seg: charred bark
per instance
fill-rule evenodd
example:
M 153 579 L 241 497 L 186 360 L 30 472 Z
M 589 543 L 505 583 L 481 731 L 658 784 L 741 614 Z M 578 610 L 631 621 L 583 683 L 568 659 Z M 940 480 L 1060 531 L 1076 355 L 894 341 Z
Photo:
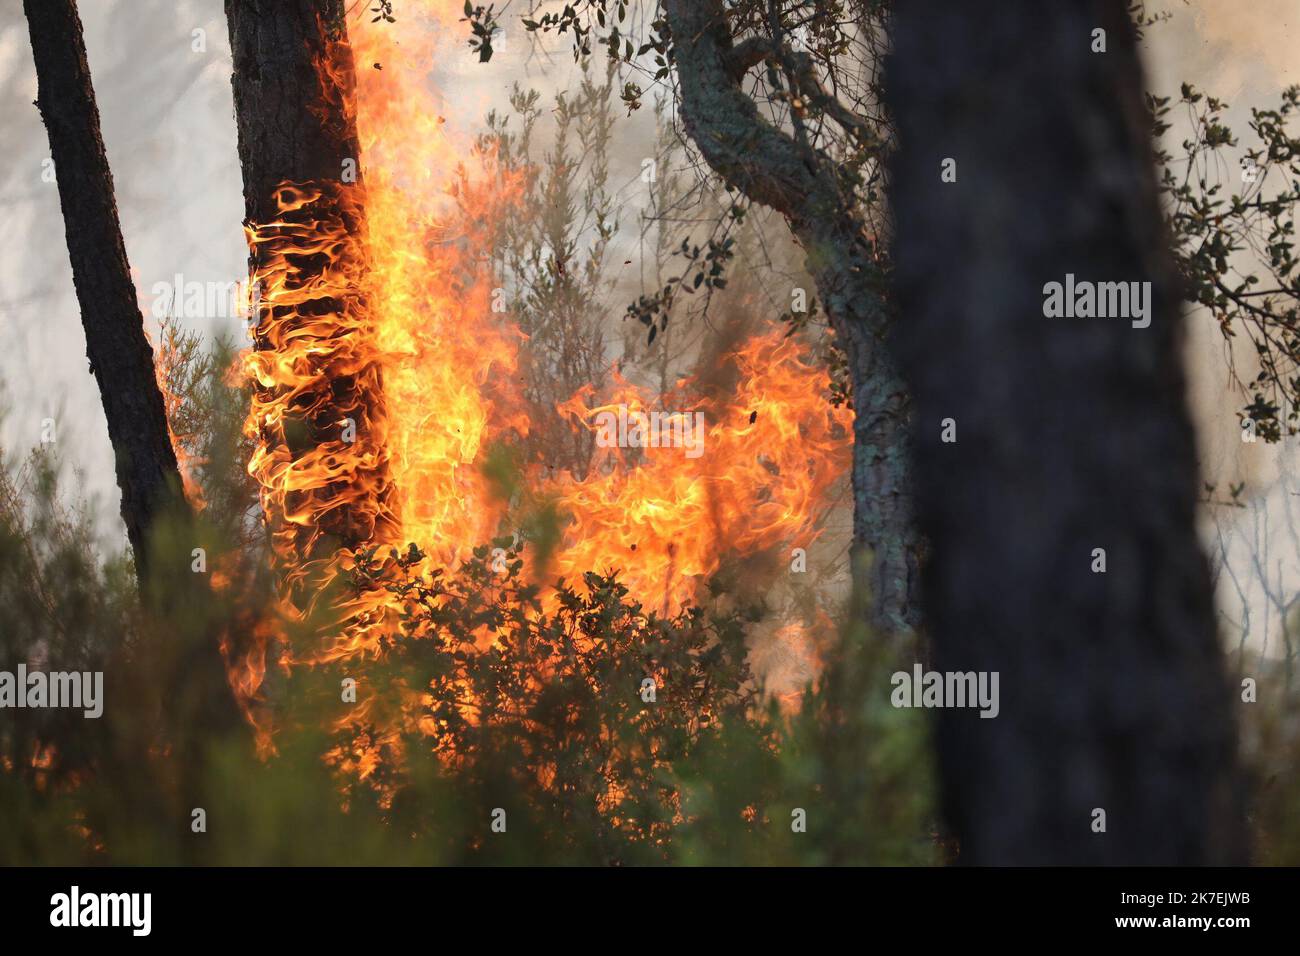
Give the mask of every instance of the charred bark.
M 743 72 L 769 55 L 771 46 L 758 37 L 734 47 L 722 0 L 664 0 L 663 11 L 671 32 L 685 129 L 715 172 L 747 197 L 782 214 L 807 254 L 807 265 L 838 341 L 848 357 L 855 414 L 853 471 L 855 556 L 869 558 L 870 621 L 879 634 L 903 634 L 917 627 L 919 609 L 916 588 L 919 543 L 911 519 L 909 467 L 906 452 L 908 398 L 892 360 L 882 344 L 892 324 L 892 309 L 883 294 L 883 276 L 854 196 L 846 194 L 833 166 L 817 150 L 767 122 L 739 83 Z
M 1211 580 L 1196 532 L 1197 458 L 1181 363 L 1182 319 L 1160 208 L 1136 38 L 1123 0 L 1062 0 L 1052 3 L 939 1 L 898 6 L 885 90 L 900 142 L 891 172 L 899 304 L 898 351 L 914 405 L 918 520 L 931 547 L 924 580 L 926 622 L 940 671 L 1000 673 L 1000 715 L 982 720 L 977 710 L 944 709 L 939 714 L 938 741 L 944 805 L 964 862 L 980 864 L 1206 864 L 1242 861 L 1244 840 L 1236 778 L 1234 721 L 1215 624 Z M 1140 317 L 1048 318 L 1045 286 L 1069 275 L 1092 282 L 1150 282 L 1149 328 Z M 941 180 L 942 162 L 956 159 L 957 182 Z M 1106 52 L 1093 52 L 1094 29 L 1105 29 Z M 944 419 L 955 422 L 956 442 L 943 439 Z M 1096 810 L 1105 811 L 1105 832 L 1095 832 Z
M 358 161 L 359 149 L 353 104 L 352 65 L 346 49 L 344 0 L 226 0 L 225 4 L 234 65 L 232 80 L 247 220 L 256 223 L 271 222 L 280 212 L 276 194 L 281 183 L 340 182 L 345 160 Z M 334 63 L 337 75 L 324 78 L 318 66 L 322 63 Z
M 170 512 L 183 516 L 186 507 L 175 452 L 170 439 L 163 399 L 155 375 L 154 356 L 146 334 L 130 272 L 116 206 L 112 177 L 101 136 L 99 116 L 87 61 L 81 24 L 74 0 L 25 0 L 24 8 L 28 22 L 38 81 L 37 105 L 48 133 L 74 281 L 87 343 L 87 355 L 98 386 L 115 455 L 117 482 L 121 492 L 121 510 L 139 574 L 143 579 L 149 559 L 149 538 L 160 517 Z
M 387 480 L 387 451 L 377 413 L 381 403 L 380 372 L 368 344 L 363 290 L 365 225 L 355 113 L 355 72 L 347 39 L 344 0 L 225 0 L 234 66 L 232 78 L 247 226 L 257 234 L 250 256 L 250 271 L 262 294 L 253 332 L 255 349 L 283 354 L 298 348 L 297 368 L 315 377 L 313 383 L 264 382 L 263 396 L 290 395 L 287 417 L 264 426 L 265 438 L 274 449 L 275 469 L 294 471 L 297 484 L 269 514 L 282 554 L 287 548 L 303 559 L 327 556 L 339 547 L 357 547 L 382 536 L 382 526 L 391 521 L 392 490 Z M 281 522 L 282 511 L 312 514 L 312 521 Z M 340 436 L 340 422 L 356 430 L 355 444 Z M 265 488 L 270 473 L 258 475 Z

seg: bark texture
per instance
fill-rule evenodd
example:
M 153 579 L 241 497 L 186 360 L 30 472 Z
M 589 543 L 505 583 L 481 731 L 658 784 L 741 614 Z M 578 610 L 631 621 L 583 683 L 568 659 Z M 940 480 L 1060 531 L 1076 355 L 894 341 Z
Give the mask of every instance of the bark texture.
M 265 224 L 278 216 L 277 190 L 282 182 L 339 182 L 345 159 L 358 160 L 359 152 L 352 95 L 352 63 L 346 55 L 344 0 L 224 0 L 234 64 L 232 82 L 247 219 Z M 338 71 L 331 81 L 324 82 L 316 64 L 333 61 Z
M 767 122 L 740 84 L 745 69 L 761 61 L 765 53 L 761 41 L 734 45 L 721 0 L 664 0 L 663 11 L 671 32 L 685 128 L 714 171 L 749 198 L 781 213 L 807 254 L 807 266 L 837 338 L 849 357 L 855 421 L 853 474 L 855 555 L 869 559 L 868 581 L 872 597 L 870 619 L 877 631 L 886 635 L 906 633 L 918 625 L 917 572 L 919 545 L 911 520 L 910 479 L 906 445 L 909 402 L 895 366 L 883 344 L 893 321 L 883 294 L 883 278 L 854 198 L 844 193 L 831 166 L 814 149 Z
M 270 453 L 253 464 L 263 487 L 288 486 L 280 501 L 264 502 L 279 552 L 309 559 L 381 539 L 392 520 L 393 490 L 387 479 L 388 454 L 382 426 L 382 390 L 364 297 L 364 207 L 355 116 L 355 72 L 347 39 L 344 0 L 225 0 L 234 65 L 233 87 L 247 226 L 255 231 L 249 267 L 262 295 L 254 331 L 255 349 L 275 353 L 293 366 L 293 379 L 269 370 L 262 382 L 262 400 L 287 404 L 286 414 L 266 417 L 261 425 Z M 355 428 L 355 441 L 341 435 Z
M 219 627 L 205 618 L 207 580 L 190 572 L 192 539 L 156 533 L 169 515 L 177 531 L 187 527 L 192 515 L 186 502 L 149 345 L 128 266 L 77 9 L 74 0 L 24 0 L 38 77 L 38 105 L 49 134 L 74 281 L 87 341 L 87 353 L 98 384 L 115 455 L 122 510 L 147 604 L 171 627 L 156 643 L 140 643 L 130 653 L 150 653 L 152 672 L 161 675 L 159 727 L 176 762 L 179 799 L 185 817 L 172 825 L 187 825 L 189 808 L 206 804 L 201 781 L 208 747 L 222 734 L 241 734 L 245 727 L 230 691 L 218 645 Z M 124 663 L 107 671 L 106 707 L 136 691 Z M 150 542 L 173 553 L 170 561 L 150 562 Z M 120 742 L 138 728 L 112 724 Z M 131 792 L 138 780 L 114 783 L 120 791 Z
M 1210 864 L 1242 861 L 1245 850 L 1235 759 L 1234 713 L 1215 627 L 1210 577 L 1196 532 L 1197 458 L 1181 363 L 1182 319 L 1160 210 L 1136 37 L 1123 0 L 975 3 L 964 0 L 899 4 L 885 87 L 900 139 L 891 174 L 899 304 L 898 351 L 913 399 L 918 520 L 931 548 L 924 584 L 926 622 L 939 670 L 1000 673 L 1000 715 L 982 720 L 976 710 L 941 710 L 938 740 L 944 804 L 964 862 L 979 864 Z M 1136 329 L 1128 318 L 1048 318 L 1044 314 L 1045 283 L 1065 281 L 1068 272 L 1081 281 L 1151 282 L 1151 325 Z M 957 160 L 957 183 L 940 180 L 945 158 Z M 1091 52 L 1097 28 L 1106 30 L 1107 52 Z M 941 440 L 944 419 L 954 419 L 957 441 Z M 1094 572 L 1095 549 L 1105 549 L 1105 573 Z M 1105 811 L 1105 833 L 1093 828 L 1097 809 Z
M 121 510 L 139 573 L 143 576 L 148 560 L 148 535 L 162 513 L 185 507 L 177 460 L 170 438 L 162 395 L 157 384 L 153 353 L 144 329 L 124 245 L 77 8 L 73 0 L 24 0 L 38 80 L 38 107 L 48 133 L 77 298 L 80 306 L 90 368 L 98 385 L 116 461 L 116 479 L 122 495 Z

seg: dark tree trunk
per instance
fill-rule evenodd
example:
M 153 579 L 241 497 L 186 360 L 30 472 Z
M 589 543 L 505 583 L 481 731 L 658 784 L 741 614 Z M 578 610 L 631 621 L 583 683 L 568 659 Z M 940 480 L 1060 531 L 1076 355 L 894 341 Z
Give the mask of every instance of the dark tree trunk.
M 254 223 L 272 222 L 280 212 L 276 199 L 280 183 L 340 182 L 345 160 L 358 161 L 359 149 L 351 99 L 353 95 L 350 57 L 346 56 L 345 0 L 224 0 L 234 64 L 232 81 L 247 220 Z M 333 82 L 324 82 L 316 64 L 331 61 L 331 50 L 339 71 Z
M 1235 721 L 1215 626 L 1211 581 L 1196 532 L 1197 460 L 1181 362 L 1182 325 L 1158 196 L 1135 32 L 1121 0 L 980 3 L 936 0 L 898 5 L 886 90 L 901 146 L 891 166 L 899 306 L 898 353 L 913 399 L 918 521 L 931 546 L 924 583 L 926 621 L 939 670 L 1000 672 L 1000 715 L 982 720 L 975 710 L 941 710 L 938 741 L 945 810 L 965 862 L 980 864 L 1119 863 L 1205 864 L 1241 861 L 1245 853 L 1235 769 Z M 1080 280 L 1152 283 L 1151 325 L 1136 329 L 1128 318 L 1047 318 L 1044 284 L 1064 281 L 1068 272 Z M 944 158 L 957 161 L 957 182 L 940 180 Z M 1107 53 L 1091 52 L 1095 28 L 1106 30 Z M 944 419 L 954 419 L 957 441 L 942 441 Z M 1094 549 L 1105 549 L 1105 573 L 1094 573 Z M 1105 833 L 1093 831 L 1097 809 L 1105 811 Z
M 116 475 L 121 494 L 121 511 L 141 578 L 147 569 L 149 535 L 160 516 L 175 508 L 182 515 L 185 505 L 176 456 L 170 439 L 163 400 L 155 375 L 154 358 L 144 327 L 130 273 L 115 202 L 113 182 L 100 131 L 99 117 L 86 56 L 81 24 L 74 0 L 24 0 L 38 80 L 37 104 L 48 133 L 65 227 L 65 235 L 87 343 L 87 356 L 98 385 L 116 461 Z
M 205 805 L 204 772 L 208 748 L 224 734 L 240 734 L 245 727 L 230 691 L 218 645 L 217 628 L 204 619 L 207 580 L 190 572 L 191 547 L 149 566 L 151 536 L 168 515 L 183 529 L 192 517 L 183 492 L 162 398 L 126 258 L 77 9 L 73 0 L 24 0 L 38 77 L 38 105 L 49 134 L 70 256 L 92 370 L 98 382 L 116 458 L 117 480 L 122 492 L 122 512 L 147 600 L 152 601 L 169 631 L 161 643 L 131 649 L 153 655 L 150 664 L 165 680 L 156 693 L 165 724 L 157 728 L 177 763 L 181 819 L 172 821 L 173 826 L 188 825 L 190 808 Z M 133 692 L 132 681 L 120 666 L 107 672 L 106 706 Z M 116 740 L 129 740 L 134 728 L 115 725 Z M 112 760 L 104 772 L 121 771 L 122 764 Z M 118 787 L 128 792 L 137 782 L 131 779 Z
M 292 394 L 290 418 L 264 424 L 265 438 L 297 476 L 298 487 L 268 511 L 278 539 L 302 558 L 325 557 L 338 547 L 355 547 L 379 538 L 392 520 L 392 490 L 387 478 L 387 451 L 377 416 L 382 404 L 380 373 L 370 342 L 364 295 L 364 215 L 355 114 L 355 78 L 341 0 L 225 0 L 234 65 L 233 86 L 247 225 L 257 233 L 249 268 L 262 293 L 254 334 L 256 350 L 282 353 L 298 350 L 297 370 L 313 376 L 310 385 L 275 383 L 263 389 L 263 397 Z M 284 186 L 301 186 L 313 199 L 283 210 Z M 282 511 L 311 512 L 315 520 L 284 523 Z M 346 449 L 340 423 L 355 425 L 355 444 Z
M 906 450 L 908 399 L 893 363 L 882 344 L 893 317 L 882 295 L 883 277 L 854 198 L 841 189 L 832 164 L 812 148 L 768 123 L 740 85 L 743 72 L 762 58 L 737 56 L 721 0 L 665 0 L 663 10 L 671 32 L 685 128 L 716 174 L 751 199 L 781 213 L 809 257 L 807 265 L 836 336 L 848 356 L 855 418 L 853 472 L 855 557 L 869 561 L 870 619 L 878 634 L 906 634 L 918 624 L 916 584 L 919 545 L 911 520 L 910 481 Z

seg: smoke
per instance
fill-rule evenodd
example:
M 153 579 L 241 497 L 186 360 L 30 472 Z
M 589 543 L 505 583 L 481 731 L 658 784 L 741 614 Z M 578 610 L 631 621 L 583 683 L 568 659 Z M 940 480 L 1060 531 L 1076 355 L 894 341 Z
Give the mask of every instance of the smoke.
M 153 287 L 181 273 L 190 281 L 229 283 L 245 275 L 240 176 L 236 159 L 229 49 L 221 0 L 83 0 L 79 7 L 128 256 L 150 334 L 156 338 Z M 0 425 L 0 444 L 11 458 L 41 443 L 44 420 L 54 419 L 55 451 L 78 472 L 109 542 L 121 544 L 112 451 L 95 381 L 89 373 L 78 305 L 74 294 L 56 185 L 50 173 L 48 141 L 35 106 L 36 81 L 22 5 L 13 2 L 0 9 L 0 137 L 6 145 L 7 162 L 0 184 L 0 202 L 6 225 L 0 244 L 0 378 L 6 385 L 8 414 Z M 183 322 L 209 335 L 238 333 L 238 320 L 225 316 Z
M 1271 658 L 1286 654 L 1284 623 L 1291 599 L 1300 595 L 1300 547 L 1296 511 L 1300 503 L 1300 479 L 1288 465 L 1298 447 L 1295 439 L 1272 445 L 1244 442 L 1239 414 L 1246 401 L 1228 382 L 1228 360 L 1247 381 L 1257 368 L 1248 342 L 1226 343 L 1214 318 L 1202 307 L 1189 311 L 1186 360 L 1190 381 L 1189 400 L 1197 425 L 1204 481 L 1215 489 L 1205 493 L 1213 503 L 1229 501 L 1231 486 L 1244 484 L 1240 507 L 1211 503 L 1203 511 L 1202 532 L 1218 579 L 1217 600 L 1224 636 L 1231 646 Z M 1148 28 L 1146 36 L 1148 77 L 1152 93 L 1176 99 L 1183 80 L 1230 104 L 1224 119 L 1240 138 L 1247 136 L 1251 108 L 1276 108 L 1282 89 L 1300 80 L 1300 6 L 1292 0 L 1194 0 L 1168 0 L 1147 5 L 1150 13 L 1168 12 L 1169 18 Z M 1191 130 L 1177 121 L 1166 137 L 1166 147 L 1175 155 Z M 1237 185 L 1231 178 L 1238 157 L 1229 151 L 1227 188 Z
M 1264 86 L 1263 92 L 1300 81 L 1300 66 L 1297 62 L 1296 28 L 1300 26 L 1300 8 L 1291 0 L 1252 0 L 1248 4 L 1235 0 L 1203 0 L 1189 11 L 1197 34 L 1203 41 L 1194 61 L 1190 65 L 1205 73 L 1218 72 L 1224 94 L 1232 96 Z

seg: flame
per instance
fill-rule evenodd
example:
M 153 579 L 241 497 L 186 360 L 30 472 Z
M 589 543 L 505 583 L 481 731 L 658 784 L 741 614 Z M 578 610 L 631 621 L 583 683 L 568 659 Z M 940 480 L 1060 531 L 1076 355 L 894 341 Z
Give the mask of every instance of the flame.
M 493 533 L 500 517 L 477 462 L 485 441 L 503 429 L 527 427 L 500 402 L 514 373 L 518 336 L 490 320 L 491 282 L 475 254 L 485 246 L 481 230 L 501 215 L 491 207 L 509 201 L 511 190 L 473 189 L 474 173 L 488 175 L 489 162 L 451 139 L 443 126 L 438 99 L 424 79 L 425 65 L 436 58 L 434 21 L 451 14 L 451 4 L 404 7 L 402 44 L 389 25 L 359 24 L 354 36 L 357 124 L 365 170 L 362 182 L 282 184 L 277 221 L 249 225 L 247 238 L 256 264 L 251 281 L 260 296 L 254 350 L 247 354 L 247 372 L 258 388 L 245 429 L 258 443 L 248 469 L 262 488 L 262 507 L 273 527 L 273 546 L 285 569 L 286 587 L 306 610 L 320 581 L 352 566 L 359 549 L 418 540 L 446 566 Z M 360 595 L 339 608 L 347 625 L 331 644 L 298 656 L 302 660 L 334 660 L 371 650 L 384 625 L 386 598 L 378 593 Z M 337 47 L 318 66 L 324 81 L 347 66 Z
M 455 3 L 404 4 L 399 31 L 386 24 L 363 24 L 354 42 L 359 65 L 358 126 L 367 181 L 374 343 L 383 364 L 391 475 L 400 492 L 399 523 L 404 541 L 417 541 L 447 565 L 495 533 L 501 516 L 479 465 L 484 445 L 510 431 L 527 432 L 527 419 L 511 410 L 522 407 L 514 386 L 519 337 L 492 308 L 494 282 L 482 261 L 488 233 L 517 198 L 520 184 L 497 179 L 490 156 L 478 153 L 450 131 L 443 118 L 442 104 L 426 79 L 427 67 L 441 56 L 437 39 L 460 15 Z
M 687 400 L 692 382 L 678 381 L 675 395 L 660 403 L 673 412 L 685 410 L 702 415 L 704 435 L 698 451 L 674 445 L 647 449 L 641 462 L 629 466 L 624 447 L 599 447 L 597 464 L 588 478 L 557 486 L 559 504 L 572 518 L 557 562 L 560 575 L 572 577 L 591 569 L 618 569 L 630 592 L 645 601 L 658 597 L 664 614 L 675 613 L 693 597 L 696 587 L 719 569 L 726 554 L 751 555 L 782 545 L 806 548 L 816 539 L 830 491 L 846 472 L 853 413 L 828 405 L 829 373 L 813 364 L 805 346 L 775 330 L 744 343 L 729 357 L 737 372 L 736 394 L 724 401 Z M 649 403 L 642 391 L 622 382 L 606 404 L 588 407 L 589 388 L 560 406 L 561 412 L 594 431 L 599 414 L 647 413 Z
M 353 567 L 363 549 L 417 542 L 436 567 L 450 568 L 501 530 L 508 503 L 496 499 L 481 466 L 489 445 L 528 433 L 515 370 L 523 339 L 502 310 L 486 255 L 490 235 L 521 192 L 469 138 L 452 130 L 426 72 L 443 55 L 436 38 L 457 26 L 461 6 L 449 0 L 403 3 L 398 24 L 353 22 L 356 110 L 363 176 L 355 183 L 282 183 L 278 218 L 246 227 L 254 262 L 254 346 L 243 359 L 255 392 L 245 428 L 257 447 L 247 468 L 257 480 L 283 582 L 285 615 L 302 617 L 332 601 L 335 626 L 313 647 L 295 647 L 282 661 L 299 663 L 363 659 L 395 632 L 393 596 L 378 590 L 342 598 L 321 593 L 320 583 Z M 619 379 L 597 405 L 593 385 L 559 406 L 576 428 L 596 429 L 600 414 L 619 407 L 699 414 L 704 424 L 702 452 L 694 458 L 680 448 L 602 448 L 587 476 L 538 479 L 567 518 L 554 569 L 574 582 L 587 570 L 618 569 L 635 598 L 668 613 L 682 608 L 728 556 L 810 546 L 828 509 L 829 491 L 847 473 L 851 413 L 827 404 L 828 376 L 799 341 L 775 331 L 742 344 L 727 357 L 737 377 L 733 393 L 720 397 L 693 380 L 681 380 L 670 395 L 656 396 Z M 359 730 L 353 743 L 334 752 L 334 763 L 365 778 L 395 745 L 395 733 L 359 729 L 374 716 L 365 701 L 345 721 Z M 241 699 L 255 695 L 265 670 L 263 656 L 228 657 Z M 325 79 L 342 67 L 343 57 L 331 55 L 317 66 Z
M 277 553 L 306 560 L 318 555 L 327 535 L 347 544 L 387 537 L 392 520 L 386 494 L 388 486 L 381 369 L 363 296 L 363 249 L 352 229 L 360 214 L 360 196 L 337 185 L 283 185 L 278 193 L 280 219 L 247 228 L 249 245 L 258 264 L 252 275 L 261 300 L 255 334 L 257 349 L 247 354 L 247 372 L 257 386 L 248 428 L 259 441 L 248 470 L 261 484 L 264 511 L 276 519 L 274 537 Z

